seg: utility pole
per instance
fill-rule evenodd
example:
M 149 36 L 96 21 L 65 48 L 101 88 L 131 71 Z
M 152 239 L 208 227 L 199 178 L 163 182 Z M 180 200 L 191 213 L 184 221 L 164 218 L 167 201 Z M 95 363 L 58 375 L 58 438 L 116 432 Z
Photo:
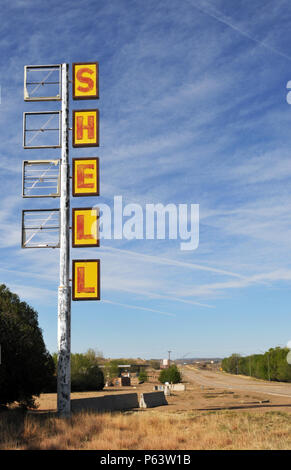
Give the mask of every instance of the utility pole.
M 57 407 L 59 415 L 65 417 L 70 417 L 70 395 L 71 391 L 70 366 L 71 344 L 71 299 L 70 276 L 70 249 L 69 245 L 70 235 L 69 227 L 70 209 L 69 174 L 69 140 L 68 136 L 69 130 L 69 85 L 68 64 L 64 63 L 61 67 L 62 102 L 61 119 L 61 182 L 60 205 L 60 283 L 58 291 L 58 363 L 57 386 Z

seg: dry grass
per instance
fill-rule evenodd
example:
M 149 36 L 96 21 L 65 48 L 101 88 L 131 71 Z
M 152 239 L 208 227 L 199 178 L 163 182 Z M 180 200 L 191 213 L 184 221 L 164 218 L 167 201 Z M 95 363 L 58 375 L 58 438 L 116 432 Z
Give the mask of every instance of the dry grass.
M 0 413 L 0 449 L 63 450 L 74 449 L 131 450 L 139 449 L 146 450 L 167 449 L 171 450 L 220 449 L 291 449 L 291 425 L 290 414 L 279 412 L 269 411 L 262 414 L 253 412 L 249 413 L 243 412 L 223 411 L 207 413 L 196 412 L 176 414 L 160 414 L 158 410 L 148 410 L 143 412 L 106 414 L 86 413 L 75 414 L 68 420 L 63 420 L 51 415 L 31 414 L 25 415 L 16 410 Z

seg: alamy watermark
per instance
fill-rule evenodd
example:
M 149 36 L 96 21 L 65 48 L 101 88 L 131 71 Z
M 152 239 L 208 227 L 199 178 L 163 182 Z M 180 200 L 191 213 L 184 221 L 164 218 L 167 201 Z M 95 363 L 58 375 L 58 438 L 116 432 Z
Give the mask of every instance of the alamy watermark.
M 291 104 L 291 91 L 289 91 L 286 96 L 286 100 L 288 104 Z M 291 88 L 291 80 L 287 82 L 286 88 L 290 90 Z
M 164 205 L 160 203 L 154 204 L 145 204 L 144 209 L 140 204 L 134 203 L 123 204 L 122 196 L 114 196 L 113 203 L 113 209 L 109 205 L 100 203 L 93 208 L 99 208 L 99 238 L 102 239 L 153 240 L 155 239 L 162 240 L 168 239 L 173 240 L 180 240 L 180 249 L 183 251 L 197 249 L 199 244 L 199 204 L 175 204 L 171 203 Z

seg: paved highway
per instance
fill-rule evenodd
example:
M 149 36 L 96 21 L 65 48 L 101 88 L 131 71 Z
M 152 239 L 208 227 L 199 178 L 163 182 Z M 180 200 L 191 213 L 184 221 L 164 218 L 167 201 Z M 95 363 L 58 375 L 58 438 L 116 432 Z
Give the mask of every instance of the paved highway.
M 239 390 L 249 392 L 257 392 L 272 395 L 290 397 L 291 399 L 291 383 L 273 382 L 263 381 L 242 376 L 237 376 L 217 371 L 202 370 L 194 368 L 183 367 L 182 369 L 183 379 L 207 387 L 211 387 L 234 390 Z

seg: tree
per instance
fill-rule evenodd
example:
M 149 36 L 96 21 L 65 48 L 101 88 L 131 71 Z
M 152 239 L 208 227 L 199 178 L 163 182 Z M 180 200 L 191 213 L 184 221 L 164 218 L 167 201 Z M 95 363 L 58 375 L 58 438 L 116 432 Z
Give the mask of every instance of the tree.
M 240 373 L 261 379 L 267 380 L 278 381 L 291 382 L 291 367 L 287 362 L 286 357 L 288 353 L 288 348 L 274 347 L 276 348 L 271 348 L 263 354 L 255 354 L 245 357 L 241 357 L 237 354 L 233 354 L 229 357 L 222 359 L 222 368 L 226 371 L 234 374 L 238 371 Z
M 146 371 L 145 370 L 141 370 L 138 376 L 138 378 L 140 382 L 144 382 L 148 381 L 148 376 Z
M 52 383 L 55 368 L 53 360 L 51 356 L 46 349 L 41 330 L 38 325 L 38 316 L 36 311 L 25 302 L 21 302 L 18 296 L 14 294 L 3 284 L 0 287 L 0 338 L 2 362 L 0 366 L 0 405 L 6 405 L 13 402 L 17 402 L 24 407 L 35 407 L 35 396 L 39 396 L 42 391 Z
M 149 366 L 154 369 L 157 370 L 161 369 L 160 368 L 160 361 L 154 359 L 150 359 L 152 360 L 149 360 Z
M 107 380 L 109 380 L 109 381 L 115 377 L 119 376 L 120 370 L 118 366 L 119 362 L 118 360 L 111 360 L 105 364 L 104 370 L 104 374 Z
M 104 376 L 102 370 L 98 366 L 96 353 L 92 350 L 88 350 L 85 354 L 71 354 L 71 387 L 72 391 L 89 391 L 102 390 L 104 387 Z
M 104 374 L 99 365 L 100 360 L 103 360 L 103 356 L 101 352 L 90 349 L 85 353 L 71 353 L 71 391 L 93 391 L 102 390 L 104 387 Z M 58 355 L 54 352 L 53 357 L 55 364 L 56 369 L 57 367 Z M 56 392 L 56 384 L 48 391 Z
M 182 378 L 180 373 L 176 365 L 174 364 L 172 364 L 169 368 L 165 369 L 162 370 L 159 376 L 159 381 L 162 383 L 168 382 L 171 383 L 177 383 L 181 382 Z

